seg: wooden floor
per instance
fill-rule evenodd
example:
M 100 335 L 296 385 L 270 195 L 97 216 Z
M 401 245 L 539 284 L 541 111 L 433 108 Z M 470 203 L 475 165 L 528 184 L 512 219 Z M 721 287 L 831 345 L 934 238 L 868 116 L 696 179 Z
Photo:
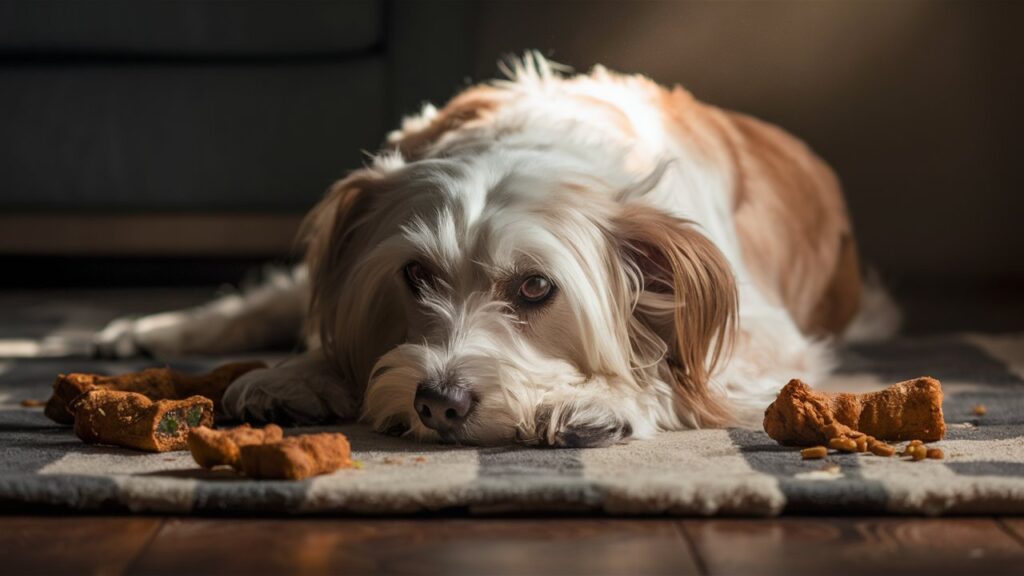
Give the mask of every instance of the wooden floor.
M 384 573 L 445 575 L 478 574 L 640 575 L 647 574 L 901 574 L 1024 574 L 1024 519 L 999 518 L 920 519 L 916 518 L 786 518 L 767 520 L 636 520 L 581 518 L 510 519 L 422 518 L 410 519 L 253 519 L 122 517 L 0 516 L 0 573 L 7 575 L 36 574 L 167 574 L 176 576 L 210 574 L 361 574 Z

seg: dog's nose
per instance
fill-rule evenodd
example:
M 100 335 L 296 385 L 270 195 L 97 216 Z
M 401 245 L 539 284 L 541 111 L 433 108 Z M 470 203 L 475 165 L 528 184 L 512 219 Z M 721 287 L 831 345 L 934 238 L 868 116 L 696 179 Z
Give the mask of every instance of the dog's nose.
M 464 422 L 473 406 L 474 400 L 468 391 L 458 387 L 423 383 L 419 383 L 414 401 L 414 407 L 422 423 L 429 428 L 442 432 L 448 432 Z

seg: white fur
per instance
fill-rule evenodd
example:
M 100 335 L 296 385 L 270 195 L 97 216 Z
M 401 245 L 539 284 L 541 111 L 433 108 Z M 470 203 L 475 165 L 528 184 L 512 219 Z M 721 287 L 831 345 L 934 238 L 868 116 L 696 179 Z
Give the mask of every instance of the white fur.
M 360 417 L 378 429 L 434 441 L 439 435 L 421 424 L 412 406 L 418 383 L 431 378 L 454 378 L 477 398 L 476 407 L 453 441 L 488 444 L 517 442 L 562 445 L 595 445 L 698 425 L 699 418 L 678 404 L 666 355 L 669 347 L 658 326 L 640 328 L 632 342 L 628 332 L 635 312 L 646 310 L 653 319 L 673 313 L 671 301 L 643 289 L 634 266 L 617 261 L 611 226 L 616 205 L 637 201 L 694 222 L 724 255 L 734 274 L 740 302 L 739 329 L 732 353 L 707 383 L 713 394 L 728 401 L 735 414 L 752 421 L 778 388 L 792 377 L 818 381 L 832 366 L 829 343 L 804 336 L 783 306 L 758 290 L 744 262 L 732 214 L 732 177 L 668 134 L 644 93 L 626 79 L 609 80 L 600 68 L 575 89 L 616 106 L 636 130 L 637 139 L 603 129 L 586 110 L 558 96 L 564 85 L 543 59 L 529 58 L 515 64 L 512 78 L 498 87 L 522 96 L 478 129 L 461 130 L 436 142 L 423 159 L 409 162 L 394 151 L 381 154 L 364 173 L 374 182 L 372 206 L 352 226 L 351 248 L 334 266 L 344 273 L 337 291 L 329 295 L 337 315 L 337 332 L 329 335 L 327 355 L 338 377 L 330 382 L 317 374 L 326 361 L 317 354 L 298 365 L 250 373 L 230 389 L 225 407 L 239 417 L 264 421 L 283 411 L 296 421 L 309 422 L 353 415 L 361 399 Z M 221 352 L 250 346 L 278 308 L 272 303 L 281 295 L 288 311 L 303 300 L 304 270 L 295 281 L 191 310 L 113 325 L 100 337 L 108 353 L 132 353 L 138 346 L 155 353 Z M 558 287 L 556 300 L 536 316 L 519 315 L 494 287 L 524 271 L 543 273 Z M 441 282 L 417 301 L 403 282 L 401 269 L 410 259 L 429 263 Z M 405 120 L 404 132 L 425 128 L 438 111 L 428 106 L 421 116 Z M 589 203 L 566 195 L 566 183 L 588 189 L 595 199 Z M 630 287 L 626 301 L 611 292 L 613 286 Z
M 295 340 L 302 335 L 302 320 L 308 300 L 308 283 L 304 267 L 289 271 L 270 269 L 259 286 L 240 292 L 228 293 L 210 302 L 193 308 L 150 315 L 137 318 L 120 318 L 113 321 L 98 334 L 94 341 L 96 354 L 103 356 L 124 357 L 145 353 L 161 357 L 171 357 L 189 354 L 226 354 L 239 351 L 258 350 L 273 344 Z

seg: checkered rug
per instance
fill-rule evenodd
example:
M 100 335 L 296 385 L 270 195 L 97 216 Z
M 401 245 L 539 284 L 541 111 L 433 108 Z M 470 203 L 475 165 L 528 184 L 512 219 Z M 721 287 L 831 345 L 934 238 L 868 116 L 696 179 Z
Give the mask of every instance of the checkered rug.
M 0 505 L 6 508 L 142 511 L 168 513 L 383 514 L 451 510 L 485 513 L 556 511 L 601 511 L 612 514 L 765 515 L 793 512 L 945 514 L 950 513 L 1024 513 L 1024 336 L 963 335 L 896 340 L 890 343 L 854 346 L 842 351 L 839 371 L 821 388 L 859 392 L 875 389 L 911 377 L 930 374 L 943 382 L 948 434 L 938 445 L 947 455 L 945 460 L 917 462 L 859 454 L 832 456 L 823 461 L 802 461 L 794 449 L 780 447 L 759 430 L 707 430 L 665 433 L 655 439 L 601 449 L 469 448 L 419 444 L 375 434 L 356 425 L 331 428 L 348 434 L 361 467 L 299 482 L 246 480 L 229 472 L 200 470 L 186 452 L 152 454 L 82 444 L 68 428 L 53 425 L 38 408 L 21 407 L 21 399 L 46 399 L 56 373 L 76 371 L 119 373 L 154 365 L 144 361 L 102 361 L 75 356 L 74 341 L 120 310 L 80 304 L 70 300 L 14 304 L 0 299 L 0 365 Z M 203 371 L 225 359 L 184 359 L 169 364 L 184 371 Z M 988 409 L 982 417 L 972 412 L 979 403 Z

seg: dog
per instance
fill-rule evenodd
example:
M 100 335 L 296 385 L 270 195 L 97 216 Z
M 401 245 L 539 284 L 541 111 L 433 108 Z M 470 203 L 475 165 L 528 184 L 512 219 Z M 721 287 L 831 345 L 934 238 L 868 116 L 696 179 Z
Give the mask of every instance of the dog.
M 244 421 L 313 424 L 357 417 L 381 432 L 429 441 L 484 445 L 516 443 L 560 447 L 594 447 L 650 437 L 660 431 L 749 424 L 790 377 L 817 382 L 832 368 L 833 346 L 844 338 L 881 337 L 894 332 L 898 314 L 882 287 L 865 280 L 839 182 L 828 166 L 800 141 L 773 125 L 699 102 L 681 87 L 665 88 L 644 77 L 620 75 L 597 66 L 590 74 L 572 75 L 532 52 L 506 67 L 507 79 L 465 89 L 440 110 L 429 106 L 388 136 L 386 147 L 366 166 L 333 185 L 303 223 L 304 264 L 244 293 L 229 295 L 195 309 L 115 321 L 97 337 L 97 351 L 111 355 L 233 353 L 305 332 L 309 351 L 277 367 L 253 372 L 234 382 L 223 398 L 226 412 Z

